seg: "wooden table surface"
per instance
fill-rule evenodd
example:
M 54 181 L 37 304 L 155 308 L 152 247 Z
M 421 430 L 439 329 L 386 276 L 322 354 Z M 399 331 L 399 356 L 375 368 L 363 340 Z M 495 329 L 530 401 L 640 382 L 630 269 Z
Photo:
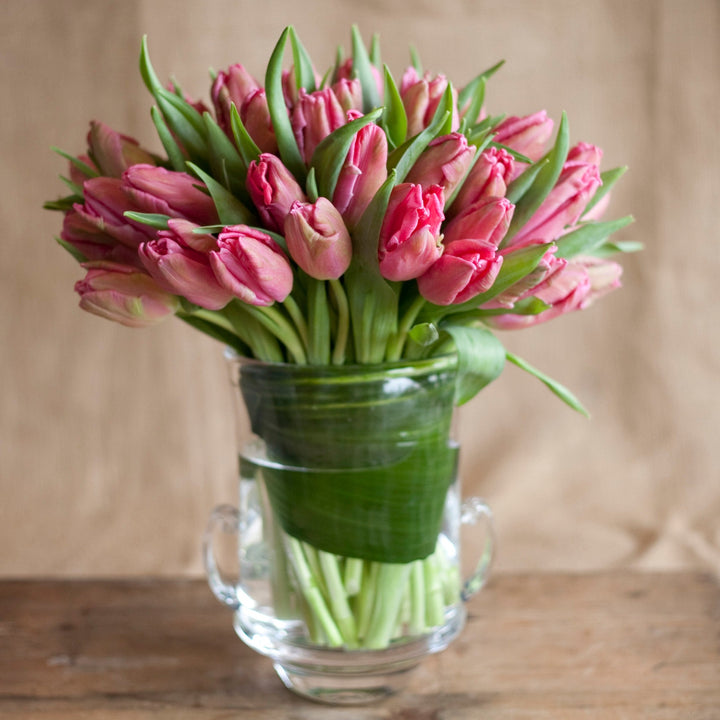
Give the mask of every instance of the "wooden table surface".
M 38 718 L 42 720 L 134 718 L 213 720 L 318 719 L 397 720 L 592 719 L 720 720 L 720 584 L 711 576 L 695 573 L 641 574 L 628 571 L 593 574 L 496 574 L 483 592 L 470 601 L 468 626 L 446 652 L 427 658 L 415 673 L 405 692 L 379 704 L 349 708 L 324 707 L 298 698 L 282 687 L 268 660 L 247 649 L 231 630 L 231 613 L 216 602 L 204 582 L 195 580 L 67 581 L 0 581 L 0 719 Z

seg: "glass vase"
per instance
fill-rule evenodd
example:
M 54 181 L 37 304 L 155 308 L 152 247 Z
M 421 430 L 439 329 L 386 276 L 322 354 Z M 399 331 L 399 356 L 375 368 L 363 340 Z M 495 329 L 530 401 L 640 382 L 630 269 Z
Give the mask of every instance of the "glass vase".
M 458 463 L 459 448 L 453 433 L 456 359 L 452 356 L 386 365 L 323 367 L 266 363 L 230 356 L 228 360 L 236 398 L 239 458 L 239 506 L 220 505 L 212 512 L 204 538 L 203 554 L 209 585 L 219 600 L 234 610 L 234 629 L 247 645 L 271 659 L 280 678 L 289 689 L 318 701 L 340 704 L 372 701 L 397 691 L 424 656 L 445 649 L 465 624 L 464 602 L 485 583 L 493 554 L 491 511 L 478 497 L 461 502 Z M 213 545 L 218 529 L 237 535 L 238 573 L 231 579 L 218 568 Z M 461 525 L 473 527 L 478 558 L 468 578 L 461 578 Z

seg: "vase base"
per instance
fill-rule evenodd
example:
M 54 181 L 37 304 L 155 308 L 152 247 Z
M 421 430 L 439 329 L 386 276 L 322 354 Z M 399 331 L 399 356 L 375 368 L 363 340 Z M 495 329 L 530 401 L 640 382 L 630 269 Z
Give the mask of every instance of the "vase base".
M 358 705 L 378 702 L 404 689 L 417 664 L 381 674 L 373 673 L 349 673 L 325 672 L 321 669 L 275 663 L 274 669 L 286 688 L 303 697 L 320 703 L 334 705 Z

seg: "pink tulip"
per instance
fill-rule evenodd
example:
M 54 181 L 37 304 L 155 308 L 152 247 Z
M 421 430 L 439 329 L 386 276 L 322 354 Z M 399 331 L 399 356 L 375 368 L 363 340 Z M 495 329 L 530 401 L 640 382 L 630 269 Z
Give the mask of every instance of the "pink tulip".
M 337 76 L 337 80 L 352 80 L 354 75 L 353 60 L 352 58 L 348 58 L 342 63 L 338 69 Z M 382 98 L 384 94 L 384 80 L 382 75 L 378 69 L 372 64 L 370 67 L 376 86 L 379 98 Z
M 310 162 L 314 151 L 317 146 L 325 137 L 338 128 L 345 124 L 346 120 L 345 110 L 332 89 L 328 88 L 308 94 L 304 89 L 299 89 L 298 100 L 291 111 L 291 123 L 300 151 L 306 162 Z
M 508 314 L 488 318 L 489 323 L 501 329 L 516 329 L 530 326 L 545 322 L 568 312 L 587 308 L 598 298 L 620 287 L 622 267 L 615 262 L 595 257 L 577 257 L 570 261 L 556 259 L 556 264 L 551 263 L 551 268 L 546 277 L 536 286 L 527 290 L 521 297 L 535 296 L 551 306 L 537 315 L 525 316 Z
M 241 119 L 248 133 L 258 147 L 263 152 L 272 153 L 277 152 L 278 147 L 269 111 L 265 89 L 259 89 L 249 94 L 239 111 Z
M 514 205 L 505 198 L 490 197 L 482 200 L 466 208 L 445 226 L 444 233 L 444 241 L 446 246 L 454 241 L 467 239 L 481 240 L 497 247 L 507 231 L 514 211 Z
M 447 78 L 443 75 L 433 76 L 426 72 L 421 78 L 412 66 L 405 71 L 401 80 L 400 93 L 407 114 L 408 122 L 407 136 L 411 137 L 417 134 L 430 124 L 448 84 Z M 459 126 L 459 114 L 457 108 L 457 92 L 453 90 L 454 98 L 451 130 L 456 131 Z
M 512 239 L 511 245 L 514 246 L 529 238 L 549 242 L 556 239 L 564 233 L 566 228 L 573 225 L 580 217 L 584 209 L 601 183 L 597 166 L 591 163 L 577 162 L 566 162 L 558 181 L 546 199 L 530 219 Z
M 155 236 L 155 229 L 143 224 L 132 221 L 124 216 L 125 211 L 143 212 L 143 208 L 125 194 L 123 182 L 119 179 L 100 176 L 86 181 L 83 185 L 84 205 L 78 204 L 74 205 L 74 209 L 85 222 L 96 227 L 98 231 L 111 236 L 118 242 L 134 250 L 143 242 Z
M 231 106 L 233 102 L 240 113 L 246 100 L 250 94 L 260 89 L 260 86 L 241 64 L 234 64 L 225 71 L 220 71 L 212 85 L 211 96 L 215 110 L 218 124 L 227 134 L 231 136 L 231 123 L 230 118 Z
M 393 189 L 379 235 L 379 250 L 378 254 L 380 271 L 383 277 L 392 281 L 404 281 L 416 278 L 423 274 L 442 254 L 440 227 L 444 218 L 443 209 L 444 200 L 442 189 L 438 186 L 433 186 L 424 191 L 420 185 L 408 183 L 398 185 Z
M 82 264 L 88 270 L 85 278 L 75 284 L 75 290 L 80 296 L 80 307 L 84 310 L 129 327 L 145 327 L 154 325 L 175 313 L 179 306 L 178 299 L 159 288 L 156 282 L 149 275 L 134 268 L 111 262 L 91 262 Z
M 443 188 L 445 198 L 449 197 L 465 176 L 476 152 L 476 147 L 468 145 L 467 140 L 464 135 L 457 133 L 447 135 L 436 138 L 421 155 L 406 177 L 406 181 L 419 184 L 426 188 L 432 185 L 438 185 Z
M 495 281 L 503 261 L 502 256 L 498 255 L 494 244 L 481 240 L 468 239 L 454 241 L 445 245 L 445 250 L 441 257 L 422 275 L 418 279 L 418 289 L 425 299 L 437 305 L 446 305 L 462 303 L 488 290 Z
M 494 141 L 504 145 L 526 156 L 535 162 L 541 158 L 545 151 L 546 146 L 552 134 L 553 122 L 547 115 L 545 110 L 523 117 L 508 117 L 497 126 Z M 522 165 L 517 169 L 521 171 Z
M 579 162 L 593 164 L 599 167 L 602 159 L 602 149 L 597 146 L 583 142 L 579 142 L 568 151 L 566 162 Z
M 475 203 L 482 199 L 490 197 L 504 197 L 514 168 L 514 161 L 512 156 L 502 148 L 491 147 L 482 153 L 470 171 L 459 192 L 451 208 L 450 214 L 454 214 Z
M 262 219 L 265 226 L 272 231 L 282 232 L 285 218 L 294 202 L 298 201 L 303 202 L 307 199 L 304 192 L 291 173 L 277 156 L 265 153 L 260 155 L 259 159 L 250 163 L 247 175 L 247 186 L 250 196 Z
M 136 164 L 146 164 L 155 165 L 156 161 L 152 154 L 140 147 L 137 140 L 114 131 L 104 123 L 92 121 L 90 127 L 87 138 L 89 153 L 101 175 L 117 178 L 130 166 Z
M 361 111 L 363 107 L 362 87 L 359 79 L 342 79 L 332 85 L 332 89 L 340 104 L 347 114 L 348 111 Z
M 293 259 L 309 276 L 320 280 L 337 279 L 349 268 L 352 255 L 352 241 L 339 212 L 331 202 L 321 196 L 315 203 L 294 203 L 285 221 L 284 228 L 288 250 Z
M 129 198 L 145 213 L 157 213 L 186 219 L 201 225 L 211 225 L 218 223 L 218 216 L 212 199 L 198 187 L 202 184 L 186 173 L 172 171 L 148 165 L 134 165 L 127 169 L 122 176 L 123 189 Z
M 383 130 L 373 122 L 361 128 L 354 137 L 344 163 L 340 171 L 333 196 L 333 203 L 341 213 L 348 227 L 353 228 L 366 209 L 371 200 L 387 178 L 387 156 L 388 152 L 387 139 Z M 349 121 L 361 116 L 360 112 L 350 111 L 347 116 Z
M 270 306 L 276 301 L 281 302 L 289 295 L 293 284 L 293 273 L 287 258 L 275 240 L 262 231 L 243 225 L 227 226 L 219 235 L 216 249 L 209 254 L 211 265 L 219 284 L 246 303 L 258 306 Z
M 60 235 L 63 241 L 67 243 L 77 250 L 89 261 L 105 260 L 117 262 L 126 265 L 140 265 L 136 250 L 118 243 L 116 238 L 100 229 L 96 220 L 89 220 L 87 214 L 73 209 L 66 213 L 63 220 L 63 227 Z
M 141 260 L 147 270 L 160 286 L 176 295 L 184 296 L 191 302 L 208 309 L 215 310 L 223 308 L 233 297 L 229 291 L 219 284 L 210 265 L 209 254 L 186 244 L 189 239 L 197 248 L 206 247 L 208 251 L 215 248 L 217 243 L 211 234 L 193 234 L 194 225 L 185 220 L 171 219 L 168 223 L 170 229 L 159 231 L 155 239 L 141 245 L 138 251 Z

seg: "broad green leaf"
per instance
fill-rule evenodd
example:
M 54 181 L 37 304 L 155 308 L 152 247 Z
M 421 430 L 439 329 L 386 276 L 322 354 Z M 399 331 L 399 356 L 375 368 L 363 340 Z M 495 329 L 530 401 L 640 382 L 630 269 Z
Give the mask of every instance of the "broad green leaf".
M 252 161 L 257 161 L 261 153 L 260 149 L 251 138 L 244 125 L 241 119 L 238 110 L 233 102 L 230 109 L 231 127 L 236 144 L 247 168 Z
M 520 200 L 532 185 L 538 174 L 549 161 L 549 158 L 543 158 L 528 167 L 508 185 L 505 197 L 515 205 Z
M 405 142 L 407 134 L 407 114 L 398 89 L 388 67 L 384 65 L 384 81 L 385 111 L 381 120 L 381 124 L 387 135 L 390 151 Z
M 51 150 L 67 160 L 81 172 L 89 178 L 99 177 L 101 175 L 98 171 L 81 160 L 58 148 L 53 146 Z
M 196 110 L 182 99 L 168 91 L 163 90 L 157 93 L 156 100 L 159 108 L 168 126 L 177 137 L 190 156 L 197 161 L 203 161 L 207 159 L 208 151 L 207 141 L 204 135 L 204 124 L 201 116 Z
M 556 253 L 556 257 L 569 259 L 578 255 L 593 255 L 598 248 L 602 245 L 611 234 L 633 222 L 633 216 L 627 216 L 617 220 L 605 222 L 590 222 L 583 224 L 575 230 L 559 238 L 556 242 L 558 249 Z
M 511 353 L 506 353 L 507 360 L 535 377 L 545 384 L 552 392 L 570 407 L 588 418 L 590 417 L 588 411 L 584 408 L 580 402 L 569 390 L 559 383 L 532 366 L 525 361 Z
M 307 171 L 295 138 L 285 102 L 282 83 L 282 69 L 283 55 L 290 30 L 288 26 L 283 32 L 274 49 L 268 64 L 265 79 L 265 88 L 269 112 L 278 145 L 279 153 L 285 165 L 293 174 L 302 186 L 304 183 Z
M 363 107 L 363 112 L 367 113 L 373 109 L 381 106 L 381 100 L 379 96 L 376 82 L 371 63 L 364 43 L 357 26 L 353 24 L 352 29 L 352 47 L 353 69 L 360 81 L 362 87 Z
M 147 35 L 143 35 L 141 43 L 140 64 L 140 70 L 141 76 L 147 88 L 154 97 L 157 91 L 163 89 L 163 85 L 159 79 L 151 63 L 147 46 Z
M 296 83 L 297 88 L 303 88 L 308 92 L 313 92 L 316 90 L 315 79 L 315 75 L 312 62 L 306 50 L 299 39 L 293 27 L 291 25 L 289 34 L 292 50 Z
M 587 214 L 612 188 L 615 184 L 624 174 L 628 169 L 627 165 L 606 171 L 600 174 L 602 183 L 593 196 L 583 212 L 583 215 Z
M 225 225 L 244 224 L 253 225 L 256 219 L 253 213 L 239 200 L 234 196 L 222 185 L 196 165 L 189 162 L 188 166 L 205 184 L 215 204 L 220 221 Z
M 56 242 L 68 252 L 78 263 L 82 263 L 87 262 L 87 257 L 83 253 L 60 237 L 55 237 Z
M 510 226 L 500 246 L 503 247 L 529 220 L 549 194 L 555 185 L 562 171 L 569 149 L 569 133 L 567 117 L 564 111 L 554 146 L 548 155 L 548 163 L 544 165 L 535 178 L 531 186 L 517 203 Z
M 473 398 L 479 391 L 499 376 L 503 369 L 505 361 L 505 350 L 501 342 L 488 329 L 480 327 L 448 324 L 441 328 L 451 336 L 454 342 L 458 358 L 458 365 L 455 398 L 455 404 L 461 405 Z
M 311 165 L 315 170 L 319 194 L 327 198 L 332 199 L 338 177 L 354 137 L 361 128 L 377 120 L 382 115 L 383 109 L 379 108 L 338 128 L 320 142 L 313 153 Z
M 147 213 L 142 213 L 129 211 L 125 211 L 123 215 L 128 218 L 137 222 L 159 229 L 167 230 L 169 218 L 171 217 L 163 214 Z
M 186 158 L 184 153 L 168 128 L 159 109 L 154 106 L 151 109 L 151 116 L 161 142 L 168 156 L 172 169 L 178 172 L 184 172 L 186 168 Z

